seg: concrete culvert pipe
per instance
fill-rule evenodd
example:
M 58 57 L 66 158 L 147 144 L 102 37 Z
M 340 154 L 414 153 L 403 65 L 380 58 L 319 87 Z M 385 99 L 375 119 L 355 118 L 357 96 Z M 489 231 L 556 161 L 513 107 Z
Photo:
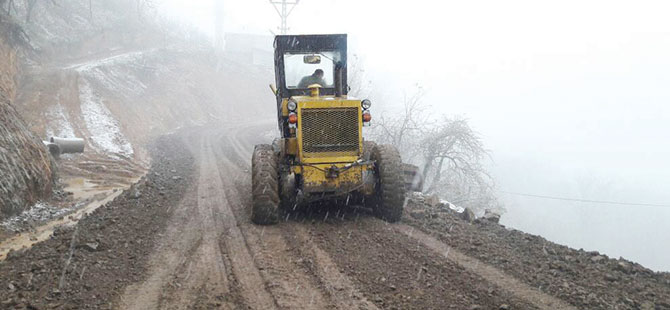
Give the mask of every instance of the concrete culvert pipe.
M 60 149 L 60 154 L 77 153 L 83 153 L 85 144 L 84 139 L 78 138 L 66 138 L 52 137 L 49 142 L 56 144 Z
M 61 153 L 60 148 L 57 143 L 46 142 L 45 144 L 52 155 L 53 157 L 57 158 L 59 157 Z

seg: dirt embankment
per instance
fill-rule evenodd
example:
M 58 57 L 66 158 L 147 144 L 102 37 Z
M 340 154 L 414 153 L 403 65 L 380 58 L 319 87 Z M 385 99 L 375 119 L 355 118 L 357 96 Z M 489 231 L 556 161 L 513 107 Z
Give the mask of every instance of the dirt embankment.
M 422 201 L 410 200 L 404 221 L 444 242 L 454 249 L 499 269 L 511 276 L 550 295 L 566 301 L 580 309 L 637 309 L 652 310 L 670 309 L 670 274 L 653 271 L 638 264 L 621 258 L 617 259 L 610 258 L 603 254 L 574 249 L 551 242 L 541 237 L 514 230 L 486 220 L 478 220 L 473 223 L 463 220 L 447 208 L 441 207 L 431 207 Z
M 16 214 L 37 201 L 50 196 L 56 176 L 56 168 L 52 158 L 40 140 L 31 133 L 12 105 L 0 95 L 0 219 L 10 215 Z
M 16 85 L 15 78 L 18 71 L 17 51 L 12 42 L 12 30 L 14 25 L 0 16 L 0 27 L 2 31 L 0 35 L 0 219 L 17 213 L 39 200 L 50 196 L 56 175 L 56 168 L 52 158 L 40 140 L 29 130 L 27 125 L 15 108 L 12 101 L 16 92 Z
M 165 137 L 157 141 L 152 149 L 154 163 L 145 178 L 138 184 L 108 204 L 97 209 L 74 227 L 58 229 L 49 240 L 42 242 L 27 250 L 10 253 L 5 261 L 0 263 L 0 276 L 2 288 L 0 292 L 0 309 L 109 309 L 127 284 L 141 280 L 146 270 L 147 257 L 164 228 L 167 219 L 191 182 L 193 175 L 193 160 L 189 152 L 173 152 L 185 149 L 177 137 Z

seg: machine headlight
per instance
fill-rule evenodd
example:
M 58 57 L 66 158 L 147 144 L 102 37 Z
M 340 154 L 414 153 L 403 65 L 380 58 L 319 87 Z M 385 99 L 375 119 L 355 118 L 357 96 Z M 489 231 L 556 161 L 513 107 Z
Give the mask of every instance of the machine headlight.
M 367 110 L 368 109 L 371 107 L 371 101 L 369 99 L 365 99 L 363 100 L 362 100 L 361 104 L 362 108 Z
M 295 101 L 291 100 L 289 100 L 287 104 L 287 107 L 289 111 L 295 111 L 297 107 L 297 103 Z

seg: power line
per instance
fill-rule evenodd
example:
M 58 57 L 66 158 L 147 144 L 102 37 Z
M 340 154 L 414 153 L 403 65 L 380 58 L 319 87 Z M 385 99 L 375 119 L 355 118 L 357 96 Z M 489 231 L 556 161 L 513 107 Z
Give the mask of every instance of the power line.
M 497 190 L 502 193 L 520 196 L 539 198 L 546 199 L 566 201 L 580 202 L 602 204 L 620 205 L 633 206 L 661 207 L 670 207 L 670 205 L 659 204 L 637 203 L 623 202 L 611 201 L 595 200 L 572 198 L 562 197 L 550 196 L 531 194 L 512 192 Z

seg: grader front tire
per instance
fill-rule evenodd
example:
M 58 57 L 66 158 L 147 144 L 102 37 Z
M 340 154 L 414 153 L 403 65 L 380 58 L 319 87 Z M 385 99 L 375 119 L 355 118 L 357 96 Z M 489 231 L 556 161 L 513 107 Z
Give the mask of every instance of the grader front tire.
M 277 156 L 271 145 L 263 144 L 255 146 L 252 158 L 252 213 L 251 218 L 252 222 L 261 225 L 268 225 L 277 223 L 279 219 L 279 212 L 278 208 L 280 202 L 278 186 L 278 171 L 277 167 L 278 163 Z
M 392 145 L 375 145 L 372 150 L 371 159 L 375 161 L 375 173 L 377 177 L 375 188 L 375 202 L 373 208 L 376 216 L 389 222 L 397 222 L 401 218 L 404 206 L 405 194 L 405 189 L 403 173 L 403 166 L 399 152 Z

